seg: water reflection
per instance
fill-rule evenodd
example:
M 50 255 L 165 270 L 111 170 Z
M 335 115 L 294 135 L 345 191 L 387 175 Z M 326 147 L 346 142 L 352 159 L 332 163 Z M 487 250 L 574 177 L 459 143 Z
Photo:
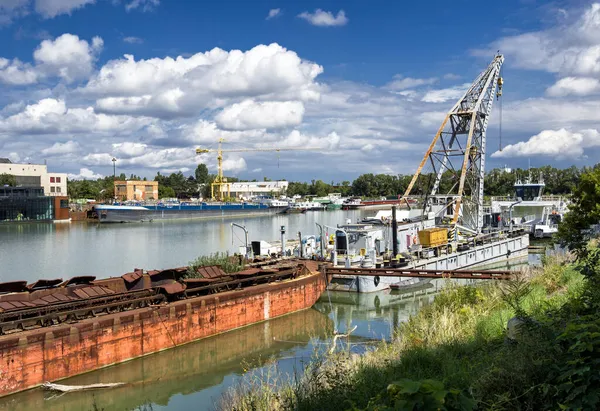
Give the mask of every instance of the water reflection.
M 210 387 L 221 387 L 221 391 L 228 385 L 223 383 L 227 376 L 242 374 L 242 362 L 257 364 L 271 358 L 280 358 L 293 349 L 307 346 L 311 337 L 324 338 L 332 333 L 332 321 L 317 310 L 309 309 L 196 342 L 84 375 L 64 380 L 64 384 L 83 385 L 104 382 L 126 382 L 125 386 L 113 389 L 93 391 L 98 409 L 111 410 L 125 410 L 134 408 L 147 402 L 161 406 L 169 405 L 173 396 L 195 394 L 195 401 L 208 405 L 212 403 L 211 397 L 220 393 L 206 390 Z M 0 400 L 0 410 L 92 410 L 92 399 L 90 392 L 76 392 L 54 397 L 39 388 Z
M 185 265 L 199 256 L 219 251 L 236 252 L 243 243 L 231 230 L 231 221 L 247 226 L 251 240 L 276 240 L 280 238 L 279 230 L 281 225 L 285 225 L 289 236 L 296 238 L 298 230 L 305 234 L 315 234 L 317 230 L 315 222 L 334 226 L 348 218 L 354 221 L 362 217 L 361 211 L 339 211 L 256 217 L 244 219 L 223 219 L 192 221 L 167 221 L 147 223 L 117 224 L 98 224 L 76 223 L 52 224 L 48 223 L 8 224 L 0 225 L 0 261 L 2 265 L 0 272 L 0 282 L 18 280 L 34 281 L 40 278 L 68 277 L 85 274 L 103 277 L 118 275 L 131 271 L 135 267 L 158 269 Z

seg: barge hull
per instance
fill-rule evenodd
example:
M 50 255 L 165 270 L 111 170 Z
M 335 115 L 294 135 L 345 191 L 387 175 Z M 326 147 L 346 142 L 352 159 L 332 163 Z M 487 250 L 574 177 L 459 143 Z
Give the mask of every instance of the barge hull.
M 38 386 L 47 381 L 56 381 L 168 349 L 238 328 L 312 307 L 325 289 L 326 282 L 322 273 L 314 271 L 310 274 L 291 280 L 254 286 L 247 289 L 231 291 L 178 301 L 164 306 L 149 307 L 83 320 L 74 324 L 57 326 L 21 332 L 0 337 L 0 397 Z
M 226 209 L 188 210 L 171 209 L 157 210 L 150 209 L 138 210 L 115 210 L 117 209 L 104 210 L 100 209 L 98 221 L 101 223 L 114 223 L 139 222 L 161 220 L 198 219 L 221 218 L 234 218 L 272 215 L 277 213 L 278 209 L 262 208 L 241 208 L 236 210 Z
M 523 235 L 518 237 L 510 238 L 477 246 L 469 250 L 454 253 L 434 258 L 418 260 L 402 268 L 411 269 L 452 270 L 463 269 L 505 261 L 509 259 L 526 257 L 528 253 L 529 235 Z M 329 288 L 333 290 L 356 292 L 373 292 L 387 289 L 391 285 L 406 279 L 401 277 L 389 277 L 383 276 L 379 277 L 376 285 L 373 277 L 367 276 L 339 276 L 335 275 Z

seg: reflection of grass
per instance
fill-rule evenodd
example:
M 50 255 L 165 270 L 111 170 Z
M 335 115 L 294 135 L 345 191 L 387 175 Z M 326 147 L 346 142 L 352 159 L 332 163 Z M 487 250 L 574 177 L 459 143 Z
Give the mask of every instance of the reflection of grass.
M 267 375 L 258 375 L 241 388 L 230 390 L 221 405 L 222 409 L 255 410 L 294 409 L 301 410 L 386 409 L 377 405 L 390 402 L 389 384 L 392 388 L 394 401 L 405 401 L 406 393 L 398 393 L 396 387 L 446 387 L 444 392 L 453 392 L 458 397 L 473 398 L 481 409 L 538 409 L 538 400 L 545 398 L 540 385 L 548 376 L 553 360 L 557 355 L 552 326 L 546 326 L 549 313 L 581 295 L 584 283 L 581 275 L 563 261 L 547 259 L 543 268 L 529 268 L 518 281 L 507 283 L 494 282 L 482 287 L 460 286 L 448 286 L 427 306 L 399 327 L 392 341 L 380 343 L 377 349 L 360 356 L 341 351 L 328 356 L 319 356 L 305 366 L 304 375 L 280 388 L 269 382 L 277 379 L 272 369 Z M 504 341 L 507 321 L 516 315 L 528 318 L 529 327 L 517 344 Z M 409 381 L 435 380 L 440 382 L 415 383 Z
M 188 278 L 198 278 L 199 274 L 195 271 L 201 267 L 218 265 L 227 273 L 231 273 L 243 270 L 244 265 L 238 256 L 232 256 L 226 252 L 218 252 L 206 256 L 202 256 L 189 263 L 189 267 L 186 276 Z

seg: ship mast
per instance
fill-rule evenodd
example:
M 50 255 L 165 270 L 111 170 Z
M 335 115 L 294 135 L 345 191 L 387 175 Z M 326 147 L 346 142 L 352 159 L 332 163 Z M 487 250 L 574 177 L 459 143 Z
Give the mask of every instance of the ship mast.
M 427 202 L 439 196 L 451 200 L 453 210 L 451 224 L 459 224 L 479 233 L 483 226 L 483 200 L 485 169 L 486 130 L 494 99 L 501 97 L 503 80 L 500 76 L 500 70 L 505 58 L 498 53 L 489 65 L 475 80 L 470 87 L 447 114 L 404 194 L 403 199 L 408 197 L 419 179 L 423 180 L 423 192 L 427 192 Z M 426 175 L 423 170 L 427 163 L 433 168 L 432 174 Z M 432 184 L 427 184 L 426 179 L 436 177 Z

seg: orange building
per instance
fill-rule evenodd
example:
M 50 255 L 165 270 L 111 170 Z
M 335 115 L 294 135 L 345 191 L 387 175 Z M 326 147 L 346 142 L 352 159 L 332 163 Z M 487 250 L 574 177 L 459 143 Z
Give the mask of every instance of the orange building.
M 158 181 L 138 181 L 128 180 L 126 181 L 114 181 L 115 197 L 119 200 L 123 201 L 128 200 L 158 200 Z

